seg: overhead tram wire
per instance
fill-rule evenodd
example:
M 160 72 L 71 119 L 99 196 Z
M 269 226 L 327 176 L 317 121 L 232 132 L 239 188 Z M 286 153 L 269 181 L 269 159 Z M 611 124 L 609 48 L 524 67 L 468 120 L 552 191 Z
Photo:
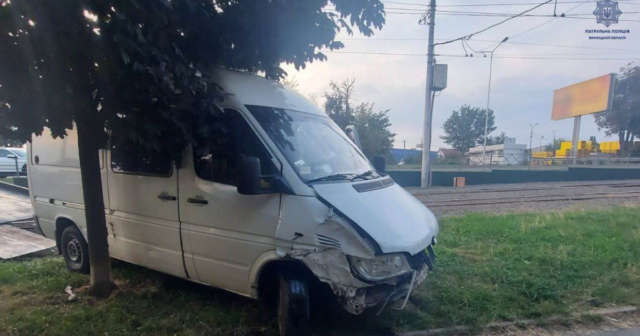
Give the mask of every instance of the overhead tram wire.
M 494 56 L 494 58 L 513 59 L 540 60 L 583 60 L 606 61 L 612 60 L 621 61 L 640 61 L 640 53 L 637 58 L 596 58 L 576 57 L 543 57 L 521 56 L 514 54 L 511 56 Z M 407 56 L 426 57 L 426 54 L 414 53 L 389 53 L 367 52 L 334 51 L 321 51 L 324 53 L 346 54 L 369 55 L 398 56 Z M 472 58 L 464 55 L 448 54 L 436 54 L 434 56 L 456 58 Z M 474 57 L 477 59 L 484 59 L 480 57 Z M 571 56 L 573 55 L 567 54 L 567 56 Z M 579 54 L 574 56 L 580 56 Z
M 529 2 L 527 3 L 501 3 L 467 4 L 438 5 L 437 4 L 437 8 L 467 7 L 485 7 L 508 6 L 516 6 L 535 5 L 539 3 Z M 389 1 L 381 1 L 386 4 L 402 5 L 415 6 L 427 8 L 429 6 L 425 4 L 412 3 Z M 640 5 L 640 3 L 636 3 L 631 1 L 619 0 L 617 2 L 624 4 L 635 5 Z M 558 1 L 558 5 L 559 4 L 581 3 L 583 1 Z M 599 0 L 592 0 L 593 4 Z
M 533 7 L 518 14 L 496 23 L 478 31 L 458 38 L 443 42 L 435 43 L 434 46 L 440 45 L 444 45 L 458 41 L 464 39 L 469 39 L 474 36 L 482 33 L 488 30 L 505 23 L 513 19 L 532 11 L 544 5 L 553 1 L 554 0 L 548 0 L 544 2 Z
M 605 61 L 635 61 L 640 60 L 640 53 L 638 53 L 638 58 L 605 58 L 601 57 L 597 58 L 589 57 L 536 57 L 537 54 L 510 54 L 499 56 L 494 56 L 494 58 L 515 59 L 542 60 L 582 60 Z M 407 56 L 426 57 L 426 54 L 414 53 L 381 53 L 377 52 L 355 51 L 322 50 L 323 53 L 342 54 L 367 55 L 398 56 Z M 435 54 L 435 56 L 457 58 L 475 58 L 473 57 L 468 57 L 464 55 L 448 54 Z M 567 56 L 587 56 L 590 54 L 563 54 Z M 474 57 L 477 59 L 482 59 L 482 57 Z
M 582 49 L 589 50 L 600 50 L 619 51 L 640 52 L 640 49 L 624 49 L 620 48 L 598 47 L 572 46 L 568 45 L 552 44 L 537 43 L 521 42 L 517 42 L 509 40 L 504 44 L 511 44 L 531 46 L 556 47 L 557 48 Z M 427 41 L 427 38 L 347 38 L 339 40 L 343 41 L 410 41 Z M 497 43 L 501 41 L 496 40 L 478 39 L 474 39 L 474 41 L 479 42 L 486 42 Z M 450 39 L 441 38 L 435 40 L 439 41 L 445 41 Z M 511 39 L 516 37 L 510 37 Z

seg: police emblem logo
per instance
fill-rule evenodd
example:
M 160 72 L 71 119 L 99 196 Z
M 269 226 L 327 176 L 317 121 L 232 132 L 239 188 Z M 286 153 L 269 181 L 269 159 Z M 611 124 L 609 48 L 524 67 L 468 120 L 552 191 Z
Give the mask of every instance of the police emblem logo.
M 605 0 L 605 1 L 597 3 L 597 8 L 593 13 L 597 19 L 597 23 L 603 24 L 608 28 L 611 24 L 618 23 L 618 19 L 622 12 L 618 7 L 618 2 L 614 2 L 610 0 Z

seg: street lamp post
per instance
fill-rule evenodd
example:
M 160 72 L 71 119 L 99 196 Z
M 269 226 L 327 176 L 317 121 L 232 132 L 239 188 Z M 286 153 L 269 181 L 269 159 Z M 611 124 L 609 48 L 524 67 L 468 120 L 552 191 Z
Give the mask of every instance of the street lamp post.
M 491 51 L 490 50 L 491 55 L 490 60 L 490 66 L 489 79 L 488 88 L 487 103 L 487 107 L 485 113 L 485 125 L 484 130 L 483 149 L 482 153 L 483 157 L 483 163 L 485 158 L 486 150 L 486 145 L 488 126 L 488 118 L 490 103 L 491 81 L 492 69 L 492 65 L 493 55 L 494 53 L 497 49 L 499 47 L 510 38 L 506 37 Z

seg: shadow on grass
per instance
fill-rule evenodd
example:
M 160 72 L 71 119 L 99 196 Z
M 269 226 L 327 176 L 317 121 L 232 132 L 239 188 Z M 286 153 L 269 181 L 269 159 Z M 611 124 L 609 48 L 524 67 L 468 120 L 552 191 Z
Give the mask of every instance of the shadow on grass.
M 199 307 L 214 306 L 221 311 L 229 313 L 234 318 L 226 325 L 230 328 L 223 334 L 232 335 L 278 335 L 277 316 L 277 308 L 275 303 L 250 299 L 224 290 L 188 281 L 121 261 L 113 261 L 113 270 L 116 280 L 124 295 L 144 295 L 146 289 L 142 288 L 152 282 L 158 283 L 157 290 L 154 294 L 154 302 L 170 306 L 177 310 L 189 310 Z M 358 316 L 350 314 L 344 310 L 330 292 L 323 292 L 319 295 L 313 295 L 311 302 L 311 317 L 308 335 L 394 335 L 393 322 L 395 314 L 391 311 L 386 311 L 379 316 L 375 316 L 376 310 L 372 309 Z M 182 298 L 174 302 L 173 300 L 177 297 Z

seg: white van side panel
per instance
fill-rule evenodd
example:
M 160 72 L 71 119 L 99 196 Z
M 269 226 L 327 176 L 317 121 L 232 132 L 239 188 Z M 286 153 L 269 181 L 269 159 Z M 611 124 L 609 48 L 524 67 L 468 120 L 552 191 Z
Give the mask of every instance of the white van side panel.
M 29 175 L 31 192 L 37 197 L 43 197 L 72 203 L 83 204 L 83 196 L 79 163 L 77 139 L 77 134 L 75 130 L 69 130 L 67 136 L 63 139 L 54 139 L 49 130 L 44 129 L 42 136 L 34 137 L 30 149 L 29 162 L 31 170 Z M 100 163 L 103 181 L 103 186 L 106 186 L 106 172 L 104 168 L 104 151 L 100 151 Z M 108 207 L 108 199 L 107 188 L 103 188 L 103 196 L 105 200 L 105 207 Z M 38 164 L 35 159 L 37 155 Z
M 178 215 L 178 204 L 177 169 L 173 168 L 170 176 L 159 176 L 132 174 L 115 172 L 109 163 L 107 167 L 110 211 L 106 221 L 111 233 L 111 238 L 114 242 L 110 251 L 111 255 L 127 261 L 179 277 L 186 277 L 183 264 L 180 236 L 180 225 Z M 174 196 L 176 200 L 160 200 L 158 195 Z M 109 151 L 107 162 L 111 162 Z
M 35 213 L 38 217 L 41 228 L 46 237 L 55 239 L 55 223 L 58 218 L 67 218 L 76 224 L 86 237 L 86 230 L 83 201 L 83 195 L 79 163 L 77 141 L 77 134 L 75 130 L 69 130 L 63 139 L 52 137 L 50 130 L 44 129 L 42 136 L 34 137 L 32 143 L 28 145 L 28 174 L 30 190 Z M 100 162 L 103 187 L 103 197 L 105 201 L 105 207 L 109 207 L 106 174 L 104 167 L 104 151 L 100 151 Z
M 198 281 L 222 288 L 250 297 L 252 293 L 249 280 L 252 268 L 258 258 L 265 253 L 275 249 L 275 234 L 280 214 L 280 194 L 254 195 L 249 196 L 239 194 L 234 186 L 203 180 L 195 174 L 192 157 L 192 151 L 190 147 L 186 152 L 183 168 L 179 171 L 180 187 L 179 194 L 180 214 L 185 242 L 184 248 L 187 267 L 195 270 L 194 275 L 190 270 L 189 275 Z M 209 203 L 205 205 L 188 202 L 189 198 L 205 200 Z

